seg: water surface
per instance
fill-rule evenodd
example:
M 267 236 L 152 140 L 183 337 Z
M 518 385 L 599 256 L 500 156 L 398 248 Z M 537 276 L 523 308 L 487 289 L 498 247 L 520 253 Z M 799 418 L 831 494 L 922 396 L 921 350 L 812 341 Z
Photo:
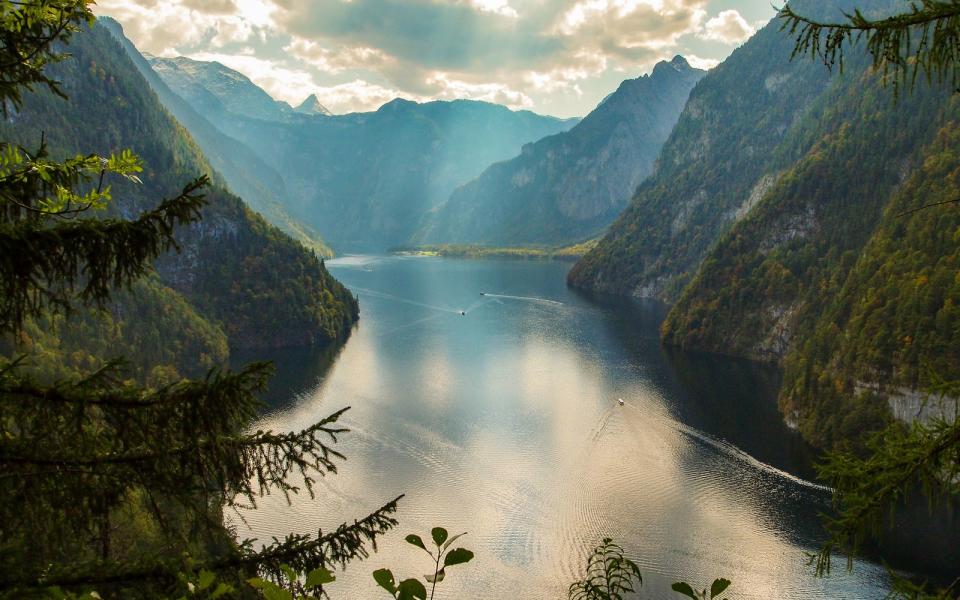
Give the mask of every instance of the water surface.
M 403 492 L 399 527 L 384 540 L 379 553 L 348 568 L 329 589 L 334 598 L 386 598 L 369 573 L 386 565 L 402 578 L 427 574 L 430 560 L 401 539 L 409 532 L 426 533 L 435 524 L 470 533 L 461 541 L 478 555 L 470 565 L 453 568 L 436 593 L 438 599 L 565 599 L 567 586 L 582 573 L 586 554 L 604 537 L 613 537 L 643 569 L 643 598 L 673 598 L 668 586 L 679 578 L 705 584 L 719 575 L 733 580 L 731 599 L 883 598 L 887 579 L 879 566 L 860 562 L 852 574 L 840 569 L 827 579 L 815 579 L 804 558 L 823 538 L 816 514 L 827 507 L 828 493 L 810 482 L 810 449 L 782 423 L 776 409 L 777 375 L 746 362 L 667 351 L 659 344 L 656 331 L 664 310 L 657 304 L 608 306 L 591 302 L 564 287 L 567 263 L 391 257 L 350 257 L 327 262 L 333 273 L 360 297 L 362 318 L 346 345 L 338 352 L 288 351 L 275 356 L 280 370 L 270 398 L 272 409 L 257 426 L 281 430 L 298 430 L 345 406 L 353 407 L 342 420 L 351 430 L 337 447 L 348 456 L 339 473 L 320 482 L 315 499 L 298 496 L 290 507 L 282 497 L 267 497 L 237 525 L 239 535 L 267 540 L 291 532 L 313 533 L 362 516 Z

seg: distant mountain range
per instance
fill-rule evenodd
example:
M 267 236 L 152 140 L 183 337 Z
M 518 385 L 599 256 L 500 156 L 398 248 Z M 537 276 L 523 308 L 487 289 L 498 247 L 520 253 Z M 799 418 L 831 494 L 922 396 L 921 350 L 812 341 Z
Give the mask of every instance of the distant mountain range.
M 322 256 L 332 256 L 333 252 L 324 242 L 315 230 L 289 214 L 286 209 L 289 199 L 285 184 L 280 174 L 243 143 L 223 133 L 177 94 L 157 75 L 147 61 L 124 35 L 120 24 L 111 18 L 101 18 L 97 21 L 112 34 L 162 104 L 191 135 L 203 151 L 218 175 L 222 176 L 224 185 L 243 197 L 248 204 L 273 224 Z
M 465 101 L 418 103 L 397 99 L 370 113 L 331 115 L 313 95 L 296 109 L 277 101 L 242 75 L 218 63 L 178 58 L 147 58 L 157 75 L 173 92 L 221 133 L 253 152 L 270 171 L 280 176 L 284 211 L 318 232 L 338 250 L 383 250 L 408 243 L 428 212 L 444 202 L 455 188 L 480 174 L 490 164 L 516 155 L 523 145 L 566 130 L 578 123 L 578 119 L 559 119 L 483 102 Z M 262 167 L 250 162 L 250 169 L 257 178 Z M 175 105 L 178 101 L 161 98 L 166 104 Z
M 657 63 L 651 74 L 624 82 L 574 128 L 524 146 L 518 156 L 488 168 L 476 179 L 456 189 L 446 203 L 431 214 L 416 241 L 428 243 L 466 243 L 497 246 L 538 244 L 549 245 L 567 244 L 599 235 L 625 208 L 634 190 L 652 171 L 655 160 L 678 119 L 691 90 L 706 72 L 692 67 L 678 55 L 671 61 Z

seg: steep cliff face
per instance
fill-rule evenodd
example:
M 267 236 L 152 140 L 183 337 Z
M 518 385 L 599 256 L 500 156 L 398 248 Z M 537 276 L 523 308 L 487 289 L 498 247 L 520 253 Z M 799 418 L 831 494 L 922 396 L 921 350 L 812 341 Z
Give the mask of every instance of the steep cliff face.
M 162 257 L 157 264 L 164 293 L 186 300 L 197 314 L 225 332 L 233 347 L 298 345 L 308 343 L 327 343 L 344 336 L 356 316 L 357 306 L 349 292 L 329 275 L 320 260 L 311 252 L 265 222 L 219 184 L 209 187 L 202 222 L 176 232 L 182 253 Z M 45 91 L 30 95 L 23 108 L 0 125 L 4 139 L 35 147 L 42 130 L 55 156 L 94 152 L 106 155 L 129 147 L 146 161 L 141 186 L 121 181 L 113 182 L 114 213 L 128 217 L 178 193 L 185 183 L 212 170 L 195 142 L 161 105 L 154 93 L 111 34 L 98 23 L 91 31 L 75 36 L 70 48 L 72 58 L 50 69 L 70 98 L 67 102 Z
M 476 179 L 455 190 L 447 202 L 430 216 L 417 241 L 427 243 L 468 243 L 492 245 L 539 244 L 558 245 L 596 236 L 622 211 L 638 184 L 650 174 L 657 156 L 677 120 L 691 90 L 704 74 L 679 56 L 670 61 L 659 63 L 650 75 L 626 81 L 573 129 L 524 146 L 519 156 L 492 166 Z
M 453 189 L 480 174 L 490 164 L 516 155 L 524 144 L 571 128 L 577 120 L 563 120 L 482 102 L 464 101 L 419 103 L 396 99 L 374 112 L 343 115 L 303 114 L 296 111 L 268 118 L 246 106 L 249 90 L 239 99 L 232 98 L 232 87 L 213 83 L 226 76 L 223 65 L 171 59 L 152 59 L 156 73 L 202 116 L 225 134 L 245 144 L 282 176 L 287 193 L 284 208 L 294 217 L 320 232 L 336 250 L 381 250 L 408 243 L 427 212 L 446 200 Z M 245 80 L 244 88 L 254 85 L 239 74 L 230 75 L 230 81 Z
M 694 89 L 674 129 L 660 154 L 654 174 L 641 184 L 626 210 L 613 224 L 604 238 L 569 274 L 570 285 L 602 292 L 674 300 L 719 237 L 738 219 L 748 213 L 751 206 L 783 171 L 808 149 L 814 140 L 799 142 L 802 122 L 821 96 L 835 84 L 822 64 L 804 60 L 791 61 L 792 39 L 779 31 L 779 23 L 768 24 L 727 59 L 706 75 Z

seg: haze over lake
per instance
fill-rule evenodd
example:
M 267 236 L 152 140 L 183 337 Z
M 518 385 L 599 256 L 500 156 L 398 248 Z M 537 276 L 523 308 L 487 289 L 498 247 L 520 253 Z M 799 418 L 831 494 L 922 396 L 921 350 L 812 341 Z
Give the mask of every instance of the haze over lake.
M 816 579 L 804 556 L 823 539 L 816 513 L 828 507 L 829 492 L 809 483 L 811 452 L 783 423 L 776 406 L 777 375 L 745 362 L 666 351 L 656 336 L 663 309 L 656 304 L 604 306 L 567 289 L 563 281 L 569 263 L 398 257 L 350 257 L 326 262 L 333 274 L 361 298 L 362 320 L 342 350 L 334 354 L 304 350 L 277 352 L 279 372 L 270 395 L 271 409 L 255 427 L 286 431 L 302 429 L 344 406 L 353 407 L 342 420 L 351 430 L 337 447 L 348 457 L 337 474 L 318 482 L 315 500 L 303 494 L 288 506 L 282 496 L 268 496 L 234 523 L 240 538 L 316 532 L 362 516 L 403 492 L 398 526 L 369 560 L 352 563 L 329 590 L 342 599 L 386 598 L 369 573 L 387 566 L 401 579 L 428 573 L 427 556 L 402 541 L 407 533 L 427 534 L 433 525 L 470 533 L 461 544 L 477 553 L 474 562 L 451 569 L 435 597 L 447 599 L 537 599 L 566 597 L 566 587 L 582 573 L 587 552 L 607 535 L 623 545 L 644 571 L 644 598 L 666 597 L 672 581 L 728 577 L 738 598 L 883 598 L 887 576 L 879 566 L 859 562 L 851 575 L 839 563 L 831 579 Z

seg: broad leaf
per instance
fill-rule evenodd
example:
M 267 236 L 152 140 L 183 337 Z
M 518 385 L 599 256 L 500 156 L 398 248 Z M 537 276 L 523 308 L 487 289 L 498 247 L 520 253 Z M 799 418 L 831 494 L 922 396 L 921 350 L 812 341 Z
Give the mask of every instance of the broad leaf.
M 685 595 L 694 600 L 699 600 L 698 596 L 697 596 L 692 587 L 688 584 L 684 582 L 678 582 L 671 586 L 672 590 L 678 593 Z
M 397 596 L 398 600 L 426 600 L 427 591 L 422 583 L 415 579 L 407 579 L 400 583 L 398 587 L 399 595 Z
M 433 540 L 438 547 L 442 545 L 446 540 L 448 538 L 448 534 L 447 530 L 441 527 L 436 527 L 431 530 Z
M 731 584 L 731 581 L 723 578 L 718 578 L 712 583 L 710 594 L 710 598 L 712 599 L 724 592 Z
M 453 550 L 447 554 L 444 560 L 444 566 L 451 566 L 468 562 L 474 557 L 474 552 L 462 548 L 458 548 Z
M 378 585 L 392 594 L 395 594 L 397 590 L 394 577 L 392 573 L 389 569 L 379 569 L 374 571 L 372 575 Z
M 259 590 L 266 600 L 293 600 L 292 595 L 286 590 L 269 581 L 258 578 L 253 578 L 247 580 L 251 586 Z
M 233 587 L 227 583 L 221 582 L 216 588 L 209 596 L 210 600 L 216 600 L 229 594 L 231 594 L 235 591 Z
M 322 568 L 318 568 L 308 572 L 304 586 L 310 588 L 318 587 L 325 584 L 331 583 L 335 581 L 335 577 L 329 569 Z
M 447 540 L 443 547 L 443 550 L 445 550 L 456 540 L 464 535 L 468 532 L 464 532 L 459 534 L 458 534 L 451 537 Z
M 281 571 L 287 579 L 291 582 L 298 580 L 298 575 L 290 566 L 282 563 L 279 567 Z
M 198 588 L 201 590 L 205 590 L 211 586 L 216 578 L 215 573 L 207 570 L 203 570 L 199 573 L 198 582 Z
M 410 544 L 416 546 L 424 550 L 432 556 L 434 555 L 427 549 L 421 537 L 415 534 L 410 534 L 404 539 Z

